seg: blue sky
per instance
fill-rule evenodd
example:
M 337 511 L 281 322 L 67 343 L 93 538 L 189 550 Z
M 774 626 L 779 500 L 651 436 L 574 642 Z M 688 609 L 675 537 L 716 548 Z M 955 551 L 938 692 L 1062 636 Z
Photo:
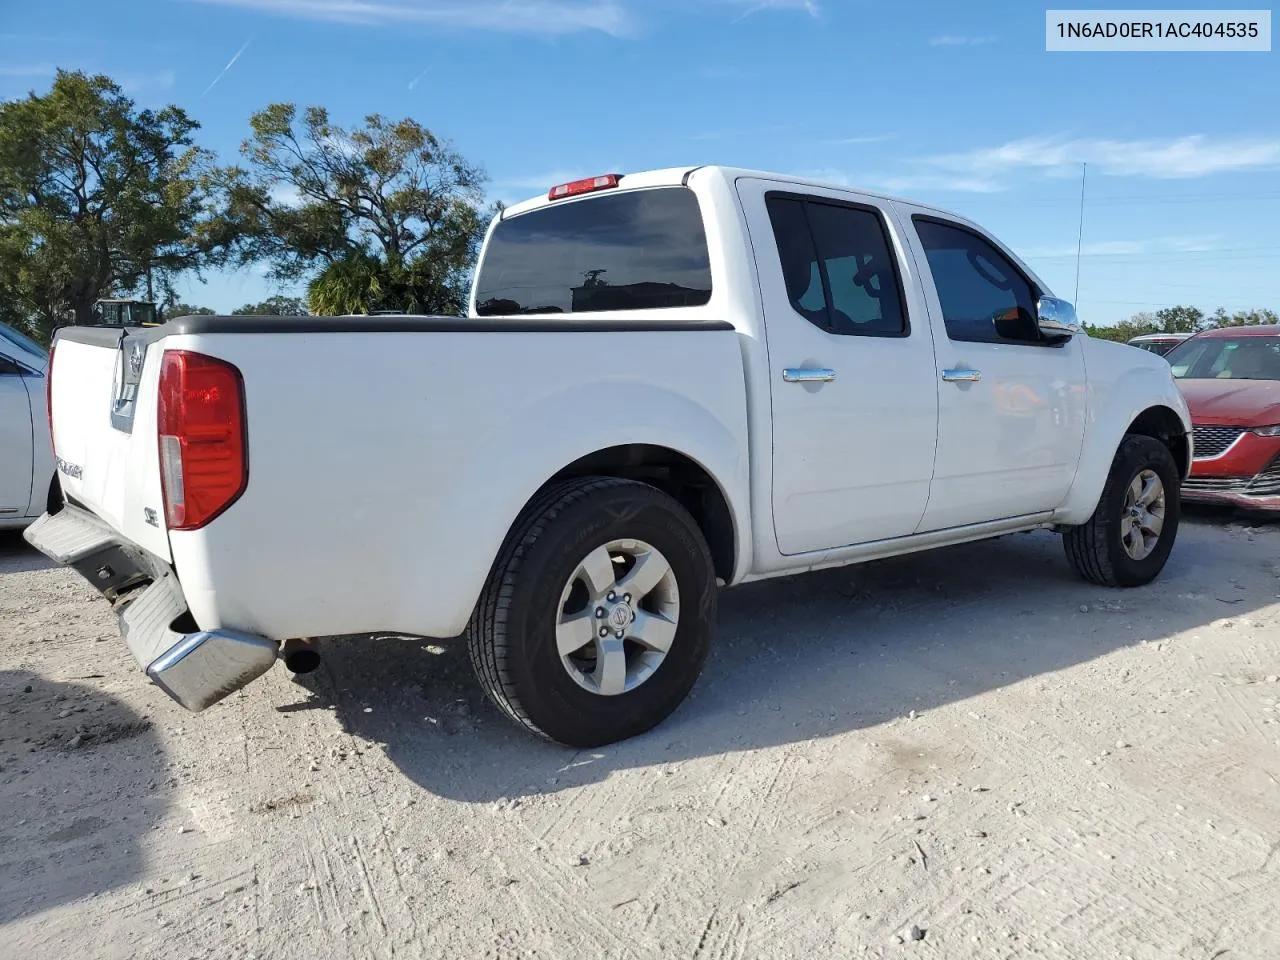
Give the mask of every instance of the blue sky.
M 493 197 L 517 201 L 574 176 L 693 163 L 722 163 L 822 176 L 936 203 L 976 219 L 1024 255 L 1059 295 L 1073 296 L 1081 162 L 1089 162 L 1079 309 L 1084 320 L 1106 323 L 1175 302 L 1231 309 L 1280 305 L 1280 68 L 1275 53 L 1045 53 L 1044 6 L 1015 0 L 985 3 L 836 0 L 140 0 L 109 3 L 47 0 L 8 7 L 0 32 L 0 97 L 46 88 L 55 66 L 110 73 L 144 106 L 176 101 L 203 124 L 199 141 L 233 161 L 251 112 L 274 100 L 326 105 L 337 122 L 349 124 L 372 112 L 420 120 L 488 170 Z M 184 284 L 185 299 L 226 310 L 277 291 L 253 268 Z

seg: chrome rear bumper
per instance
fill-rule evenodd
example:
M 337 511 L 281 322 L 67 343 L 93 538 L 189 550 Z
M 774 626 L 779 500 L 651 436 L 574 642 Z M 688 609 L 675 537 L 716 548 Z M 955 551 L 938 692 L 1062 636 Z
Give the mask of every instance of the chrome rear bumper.
M 121 634 L 134 657 L 156 684 L 185 708 L 194 711 L 205 709 L 264 674 L 277 660 L 278 644 L 272 640 L 232 630 L 200 631 L 191 617 L 178 578 L 168 565 L 118 537 L 109 526 L 87 511 L 68 505 L 55 514 L 45 514 L 23 532 L 28 543 L 57 563 L 71 566 L 108 599 L 119 613 Z

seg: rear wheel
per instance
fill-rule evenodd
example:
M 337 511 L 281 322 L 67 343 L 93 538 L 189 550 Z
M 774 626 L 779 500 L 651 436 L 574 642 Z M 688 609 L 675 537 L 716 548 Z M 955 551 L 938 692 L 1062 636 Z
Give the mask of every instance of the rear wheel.
M 584 478 L 550 489 L 526 510 L 508 539 L 488 581 L 468 631 L 468 644 L 476 673 L 492 700 L 510 717 L 536 734 L 577 748 L 595 747 L 637 735 L 660 723 L 684 700 L 699 674 L 707 652 L 716 610 L 716 587 L 711 554 L 695 521 L 677 501 L 649 485 L 613 478 Z
M 1169 449 L 1157 439 L 1140 435 L 1129 435 L 1121 442 L 1097 508 L 1086 523 L 1065 530 L 1064 544 L 1069 561 L 1083 578 L 1103 586 L 1128 587 L 1144 585 L 1155 579 L 1163 569 L 1175 541 L 1180 519 L 1180 473 Z

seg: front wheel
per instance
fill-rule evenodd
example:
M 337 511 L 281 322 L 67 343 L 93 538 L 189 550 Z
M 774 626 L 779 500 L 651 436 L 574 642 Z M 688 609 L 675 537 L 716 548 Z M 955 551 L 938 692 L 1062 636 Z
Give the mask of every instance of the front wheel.
M 1110 473 L 1096 509 L 1087 522 L 1064 531 L 1064 544 L 1068 560 L 1082 577 L 1100 586 L 1131 587 L 1148 584 L 1162 572 L 1176 538 L 1180 517 L 1180 472 L 1168 448 L 1157 439 L 1140 435 L 1126 435 L 1115 456 Z
M 476 673 L 489 696 L 508 716 L 536 734 L 579 749 L 600 746 L 642 733 L 665 719 L 687 697 L 705 660 L 715 615 L 716 587 L 711 554 L 694 519 L 678 502 L 652 486 L 616 478 L 596 477 L 570 481 L 545 492 L 521 516 L 496 562 L 468 630 L 468 644 Z

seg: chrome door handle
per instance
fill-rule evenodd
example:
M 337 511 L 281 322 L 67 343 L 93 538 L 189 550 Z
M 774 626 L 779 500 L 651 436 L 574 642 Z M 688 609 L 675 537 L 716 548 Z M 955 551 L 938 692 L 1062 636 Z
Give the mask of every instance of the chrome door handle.
M 982 379 L 982 375 L 980 371 L 966 368 L 951 369 L 943 370 L 942 375 L 942 380 L 948 382 L 978 382 Z
M 790 383 L 813 383 L 830 382 L 836 380 L 836 371 L 826 368 L 785 368 L 782 373 L 784 381 Z

